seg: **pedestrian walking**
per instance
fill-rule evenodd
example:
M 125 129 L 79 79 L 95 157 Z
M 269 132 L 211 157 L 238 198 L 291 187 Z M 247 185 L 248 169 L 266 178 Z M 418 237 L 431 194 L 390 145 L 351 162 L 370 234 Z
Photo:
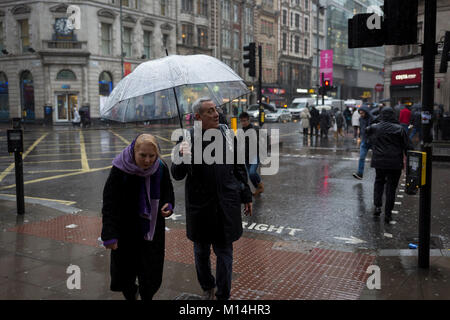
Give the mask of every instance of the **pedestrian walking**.
M 327 111 L 324 109 L 322 109 L 320 115 L 320 137 L 328 138 L 328 131 L 331 125 L 331 118 Z
M 345 121 L 345 127 L 347 135 L 349 133 L 349 129 L 352 125 L 352 114 L 349 107 L 347 106 L 344 111 L 343 114 Z
M 260 176 L 257 171 L 260 164 L 259 153 L 259 128 L 254 126 L 250 122 L 250 118 L 248 112 L 242 112 L 239 116 L 240 123 L 244 133 L 250 130 L 255 130 L 257 142 L 256 146 L 256 155 L 254 151 L 250 155 L 250 138 L 246 135 L 245 146 L 245 163 L 249 176 L 250 180 L 255 188 L 255 193 L 254 191 L 253 196 L 257 196 L 264 192 L 264 185 L 262 181 Z
M 408 105 L 401 109 L 398 120 L 405 131 L 407 135 L 408 134 L 411 117 L 411 110 L 409 106 Z
M 364 169 L 365 165 L 365 159 L 370 148 L 371 150 L 371 145 L 365 132 L 366 128 L 372 123 L 373 119 L 368 106 L 362 105 L 359 110 L 360 116 L 360 120 L 359 118 L 360 123 L 359 128 L 360 126 L 360 137 L 361 141 L 360 146 L 360 156 L 358 164 L 358 171 L 355 173 L 353 173 L 353 177 L 359 180 L 363 178 Z
M 185 190 L 186 221 L 187 237 L 194 243 L 195 266 L 199 283 L 204 292 L 204 299 L 214 299 L 214 292 L 216 298 L 222 300 L 230 299 L 233 257 L 233 242 L 239 239 L 243 233 L 241 211 L 241 203 L 244 203 L 244 213 L 250 216 L 252 212 L 252 195 L 247 181 L 248 179 L 246 168 L 244 164 L 238 164 L 235 156 L 233 165 L 227 162 L 207 164 L 203 162 L 198 164 L 172 163 L 171 171 L 175 180 L 183 180 L 186 176 Z M 197 99 L 193 105 L 196 120 L 201 122 L 203 135 L 207 130 L 219 130 L 223 139 L 224 156 L 229 145 L 228 140 L 224 133 L 224 127 L 219 124 L 219 117 L 214 102 L 208 97 Z M 202 141 L 202 145 L 197 152 L 203 152 L 211 142 L 195 136 L 195 132 L 193 128 L 189 132 L 191 146 L 187 141 L 180 143 L 180 155 L 191 155 L 191 159 L 195 159 L 195 141 Z M 211 274 L 210 253 L 211 245 L 217 257 L 216 270 L 216 278 Z
M 414 137 L 417 133 L 418 135 L 418 140 L 420 141 L 422 140 L 422 136 L 421 111 L 421 107 L 420 105 L 416 105 L 412 107 L 411 113 L 410 124 L 411 132 L 409 136 L 409 137 L 412 142 Z
M 301 119 L 300 123 L 303 130 L 303 134 L 305 138 L 308 134 L 308 133 L 310 126 L 310 121 L 311 115 L 307 107 L 304 107 L 300 114 L 300 119 Z
M 313 134 L 317 136 L 319 135 L 319 130 L 318 128 L 320 120 L 320 115 L 319 111 L 314 107 L 316 106 L 312 106 L 310 113 L 311 114 L 310 123 L 310 134 L 313 135 Z
M 353 140 L 356 141 L 359 136 L 359 122 L 360 116 L 359 109 L 357 108 L 355 108 L 352 115 L 352 122 L 354 138 Z
M 80 127 L 81 121 L 80 115 L 76 107 L 75 107 L 73 111 L 73 117 L 72 122 L 74 128 L 76 126 Z
M 385 204 L 384 208 L 385 222 L 388 223 L 392 220 L 392 210 L 394 206 L 396 191 L 404 164 L 404 156 L 408 150 L 413 149 L 411 142 L 404 129 L 400 126 L 395 118 L 395 111 L 391 108 L 383 108 L 380 114 L 380 122 L 372 124 L 367 128 L 366 133 L 372 143 L 373 153 L 371 163 L 371 167 L 376 168 L 376 176 L 374 186 L 374 204 L 375 208 L 374 213 L 375 216 L 380 216 L 382 209 L 382 204 L 383 193 L 385 193 Z
M 102 223 L 101 238 L 105 247 L 111 250 L 111 258 L 110 271 L 111 279 L 110 290 L 122 292 L 127 300 L 136 300 L 139 292 L 142 300 L 151 300 L 160 287 L 162 281 L 165 246 L 165 218 L 172 214 L 175 202 L 173 188 L 168 167 L 160 158 L 159 147 L 154 136 L 147 134 L 141 134 L 113 160 L 112 167 L 103 191 Z
M 335 139 L 337 140 L 339 135 L 343 137 L 344 137 L 343 129 L 345 121 L 343 114 L 337 107 L 335 110 L 335 115 L 336 129 L 334 133 Z

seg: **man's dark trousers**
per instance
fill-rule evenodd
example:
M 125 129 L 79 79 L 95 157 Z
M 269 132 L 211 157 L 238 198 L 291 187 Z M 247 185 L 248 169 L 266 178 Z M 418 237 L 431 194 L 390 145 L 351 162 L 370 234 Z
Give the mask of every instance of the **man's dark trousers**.
M 216 296 L 218 300 L 228 300 L 230 296 L 232 275 L 233 251 L 233 247 L 232 243 L 226 244 L 215 244 L 194 242 L 194 250 L 196 271 L 199 282 L 203 290 L 209 290 L 217 286 Z M 212 245 L 214 252 L 217 257 L 216 268 L 216 276 L 217 280 L 215 281 L 214 277 L 211 272 L 210 253 L 211 244 Z
M 386 189 L 385 212 L 385 216 L 391 216 L 392 210 L 394 207 L 395 202 L 396 190 L 401 174 L 402 170 L 382 169 L 377 168 L 374 189 L 374 205 L 377 207 L 382 207 L 382 199 L 385 188 Z

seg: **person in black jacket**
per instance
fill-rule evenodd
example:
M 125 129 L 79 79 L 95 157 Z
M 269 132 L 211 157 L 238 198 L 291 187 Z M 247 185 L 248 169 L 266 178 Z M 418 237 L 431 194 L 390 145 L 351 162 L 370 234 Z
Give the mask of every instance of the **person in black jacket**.
M 328 138 L 328 131 L 331 126 L 331 117 L 328 112 L 324 109 L 322 109 L 320 113 L 320 119 L 319 117 L 320 125 L 320 135 L 321 139 L 323 137 Z
M 233 254 L 233 242 L 239 239 L 243 233 L 241 211 L 241 203 L 245 204 L 245 214 L 252 215 L 252 195 L 247 182 L 248 178 L 245 164 L 237 164 L 235 156 L 234 163 L 228 164 L 224 159 L 223 164 L 214 162 L 210 164 L 205 163 L 204 158 L 201 163 L 196 163 L 196 152 L 201 151 L 203 156 L 204 151 L 212 141 L 203 140 L 203 134 L 213 132 L 222 138 L 224 153 L 231 147 L 235 149 L 233 140 L 229 141 L 225 133 L 226 129 L 224 125 L 219 125 L 219 116 L 214 103 L 209 97 L 203 97 L 194 102 L 193 107 L 196 120 L 201 122 L 202 128 L 201 134 L 193 128 L 188 132 L 187 139 L 192 143 L 179 141 L 179 153 L 184 157 L 191 154 L 191 162 L 178 164 L 173 160 L 171 168 L 172 175 L 175 180 L 183 180 L 186 176 L 185 190 L 186 222 L 187 236 L 194 244 L 195 265 L 198 279 L 201 287 L 204 291 L 204 299 L 214 299 L 214 292 L 218 300 L 229 300 L 231 289 Z M 216 280 L 211 272 L 210 255 L 211 245 L 217 257 L 216 272 Z M 201 148 L 195 146 L 196 143 L 202 143 Z
M 254 130 L 256 134 L 257 143 L 256 144 L 256 154 L 250 154 L 250 139 L 246 136 L 245 143 L 245 163 L 248 173 L 250 180 L 255 188 L 254 196 L 258 196 L 260 194 L 264 192 L 264 184 L 262 181 L 260 176 L 257 171 L 260 164 L 259 153 L 259 127 L 253 126 L 250 122 L 250 117 L 247 112 L 243 112 L 239 115 L 239 119 L 244 133 L 250 130 Z
M 380 121 L 371 125 L 366 129 L 366 133 L 372 145 L 373 154 L 370 166 L 376 169 L 376 175 L 374 187 L 374 203 L 375 207 L 374 216 L 380 216 L 382 209 L 382 198 L 384 191 L 386 192 L 385 203 L 385 222 L 388 223 L 392 220 L 392 210 L 394 206 L 396 191 L 404 164 L 404 156 L 407 150 L 411 150 L 412 146 L 411 142 L 405 131 L 398 122 L 395 117 L 395 111 L 391 108 L 383 108 L 380 113 Z
M 161 285 L 162 281 L 165 245 L 165 218 L 172 214 L 175 202 L 172 183 L 167 165 L 160 159 L 159 150 L 156 139 L 152 135 L 141 134 L 113 160 L 113 165 L 103 190 L 102 227 L 101 238 L 105 247 L 112 250 L 110 270 L 111 278 L 110 290 L 115 291 L 121 291 L 127 300 L 136 300 L 138 291 L 142 300 L 151 300 Z M 137 277 L 139 286 L 135 284 Z
M 353 177 L 359 180 L 362 180 L 365 166 L 365 161 L 368 151 L 372 148 L 371 144 L 368 139 L 366 133 L 366 129 L 374 120 L 369 108 L 365 105 L 362 105 L 358 111 L 361 115 L 359 119 L 360 125 L 360 136 L 361 140 L 360 149 L 360 156 L 358 164 L 358 172 L 353 173 Z
M 320 115 L 319 111 L 314 107 L 316 106 L 312 106 L 310 113 L 311 114 L 310 123 L 310 132 L 311 136 L 313 135 L 318 136 L 319 134 L 318 126 L 320 121 Z

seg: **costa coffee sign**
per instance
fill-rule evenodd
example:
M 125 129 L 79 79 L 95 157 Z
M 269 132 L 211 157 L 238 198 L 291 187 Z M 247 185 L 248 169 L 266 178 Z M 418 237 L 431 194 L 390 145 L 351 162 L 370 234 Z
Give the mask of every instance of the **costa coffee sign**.
M 415 68 L 417 69 L 400 70 L 396 71 L 392 71 L 391 76 L 391 85 L 403 85 L 416 84 L 420 84 L 421 82 L 421 68 Z

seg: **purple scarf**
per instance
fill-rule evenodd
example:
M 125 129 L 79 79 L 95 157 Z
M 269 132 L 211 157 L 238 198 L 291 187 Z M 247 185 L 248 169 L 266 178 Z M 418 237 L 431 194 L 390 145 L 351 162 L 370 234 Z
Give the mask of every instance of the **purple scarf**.
M 152 166 L 145 170 L 137 166 L 134 157 L 134 146 L 137 138 L 135 138 L 132 143 L 116 156 L 112 163 L 115 167 L 128 174 L 140 176 L 145 178 L 145 188 L 141 189 L 144 194 L 139 197 L 140 201 L 139 206 L 140 211 L 139 213 L 141 217 L 149 221 L 149 225 L 147 224 L 144 228 L 145 232 L 144 239 L 150 241 L 153 239 L 158 213 L 160 194 L 160 176 L 159 172 L 161 160 L 157 158 Z

